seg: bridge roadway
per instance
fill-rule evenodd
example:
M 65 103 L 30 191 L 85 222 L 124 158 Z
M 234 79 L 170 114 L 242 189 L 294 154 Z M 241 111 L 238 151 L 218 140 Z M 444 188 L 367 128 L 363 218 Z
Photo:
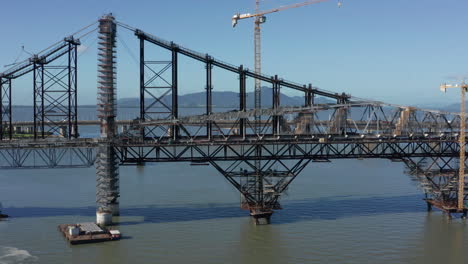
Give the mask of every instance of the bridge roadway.
M 0 142 L 0 151 L 24 149 L 42 151 L 46 149 L 93 149 L 102 144 L 112 143 L 119 154 L 119 159 L 122 164 L 142 162 L 189 162 L 216 161 L 246 159 L 308 159 L 320 161 L 338 159 L 380 158 L 393 159 L 419 157 L 457 157 L 459 149 L 457 136 L 433 137 L 428 138 L 420 137 L 386 137 L 327 135 L 299 136 L 268 136 L 259 141 L 257 136 L 248 136 L 243 139 L 235 136 L 228 140 L 221 137 L 214 137 L 210 140 L 206 139 L 199 139 L 195 141 L 188 137 L 181 137 L 176 143 L 170 138 L 164 138 L 160 140 L 116 139 L 111 142 L 97 138 L 63 139 L 12 140 Z M 262 148 L 262 156 L 254 156 L 251 148 Z

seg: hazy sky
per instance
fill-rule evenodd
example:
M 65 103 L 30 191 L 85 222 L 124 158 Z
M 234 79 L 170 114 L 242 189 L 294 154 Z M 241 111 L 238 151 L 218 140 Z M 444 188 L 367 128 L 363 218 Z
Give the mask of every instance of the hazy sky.
M 301 83 L 311 83 L 324 89 L 349 93 L 356 96 L 400 104 L 427 104 L 435 102 L 455 102 L 459 95 L 455 90 L 443 95 L 437 87 L 450 76 L 468 74 L 468 29 L 466 20 L 467 0 L 344 0 L 342 8 L 337 8 L 337 0 L 321 3 L 269 15 L 263 27 L 263 73 L 278 74 L 283 78 Z M 253 12 L 254 0 L 229 1 L 225 0 L 131 1 L 90 0 L 70 1 L 61 0 L 21 1 L 2 0 L 0 62 L 1 66 L 14 62 L 23 44 L 28 52 L 36 52 L 44 48 L 97 19 L 105 13 L 112 12 L 118 20 L 200 52 L 207 53 L 236 65 L 243 64 L 253 70 L 253 20 L 240 21 L 236 28 L 232 29 L 230 19 L 234 13 Z M 132 34 L 119 29 L 119 97 L 136 97 L 138 93 L 138 69 L 136 61 L 132 57 L 138 56 L 138 44 Z M 90 48 L 80 56 L 79 73 L 79 99 L 81 104 L 94 103 L 96 95 L 96 51 L 95 34 L 83 40 L 83 45 Z M 14 103 L 21 104 L 31 100 L 32 83 L 31 76 L 26 76 L 14 83 Z M 203 66 L 198 72 L 187 65 L 187 74 L 181 77 L 182 93 L 203 91 L 203 83 L 192 85 L 191 81 L 202 80 Z M 237 83 L 234 77 L 217 77 L 214 89 L 237 91 Z M 266 0 L 261 3 L 263 9 L 299 2 L 290 0 Z M 121 42 L 123 40 L 129 48 L 130 53 Z

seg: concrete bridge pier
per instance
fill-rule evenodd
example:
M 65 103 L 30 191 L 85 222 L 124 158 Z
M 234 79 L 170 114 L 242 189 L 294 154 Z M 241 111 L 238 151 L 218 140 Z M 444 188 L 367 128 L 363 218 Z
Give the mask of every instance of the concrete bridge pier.
M 119 198 L 120 194 L 119 189 L 119 170 L 118 161 L 114 150 L 111 145 L 104 145 L 99 147 L 98 151 L 96 164 L 97 176 L 97 190 L 96 194 L 97 210 L 96 215 L 98 225 L 108 225 L 112 223 L 112 216 L 117 216 L 120 214 L 119 209 Z
M 267 225 L 271 223 L 271 217 L 273 213 L 273 210 L 264 208 L 257 208 L 255 209 L 250 209 L 250 213 L 251 217 L 255 220 L 255 224 L 258 225 Z

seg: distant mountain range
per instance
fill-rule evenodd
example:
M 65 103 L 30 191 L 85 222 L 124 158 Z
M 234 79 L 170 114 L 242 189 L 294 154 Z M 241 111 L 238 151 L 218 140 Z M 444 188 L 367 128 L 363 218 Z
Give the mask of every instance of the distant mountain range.
M 213 107 L 239 107 L 239 96 L 237 92 L 223 91 L 212 91 L 212 97 Z M 206 92 L 199 92 L 197 93 L 192 93 L 183 95 L 179 95 L 179 107 L 200 107 L 206 105 Z M 281 93 L 280 100 L 281 105 L 296 106 L 304 105 L 304 97 L 298 96 L 289 96 Z M 262 107 L 271 107 L 272 103 L 272 88 L 263 87 L 262 92 L 261 101 Z M 118 100 L 117 105 L 120 107 L 139 107 L 139 98 L 123 98 Z M 254 105 L 254 93 L 252 92 L 247 93 L 247 107 L 251 109 Z M 333 103 L 333 100 L 321 97 L 316 98 L 315 103 Z M 167 96 L 163 100 L 165 104 L 170 104 L 171 97 Z M 145 105 L 150 104 L 154 100 L 145 99 Z
M 461 108 L 461 107 L 460 103 L 456 103 L 452 104 L 445 106 L 439 109 L 441 110 L 451 112 L 460 112 Z M 466 105 L 468 105 L 468 102 L 466 102 Z

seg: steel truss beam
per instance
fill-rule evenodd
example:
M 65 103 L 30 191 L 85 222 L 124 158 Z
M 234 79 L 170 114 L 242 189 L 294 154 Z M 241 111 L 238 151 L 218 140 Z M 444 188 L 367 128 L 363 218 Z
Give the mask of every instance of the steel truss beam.
M 378 158 L 395 159 L 419 157 L 457 157 L 459 149 L 457 141 L 423 140 L 418 139 L 412 140 L 400 140 L 384 141 L 364 139 L 359 140 L 318 142 L 299 138 L 295 140 L 250 142 L 242 141 L 191 143 L 175 144 L 171 145 L 149 142 L 134 143 L 120 142 L 115 144 L 119 158 L 122 163 L 163 162 L 174 162 L 178 161 L 192 162 L 251 160 L 291 160 L 310 159 L 318 161 L 337 159 Z M 261 157 L 256 154 L 257 148 L 261 148 Z
M 89 167 L 93 166 L 95 159 L 95 149 L 89 147 L 69 148 L 65 147 L 61 148 L 30 148 L 0 149 L 0 169 L 20 169 L 43 168 L 76 168 Z

